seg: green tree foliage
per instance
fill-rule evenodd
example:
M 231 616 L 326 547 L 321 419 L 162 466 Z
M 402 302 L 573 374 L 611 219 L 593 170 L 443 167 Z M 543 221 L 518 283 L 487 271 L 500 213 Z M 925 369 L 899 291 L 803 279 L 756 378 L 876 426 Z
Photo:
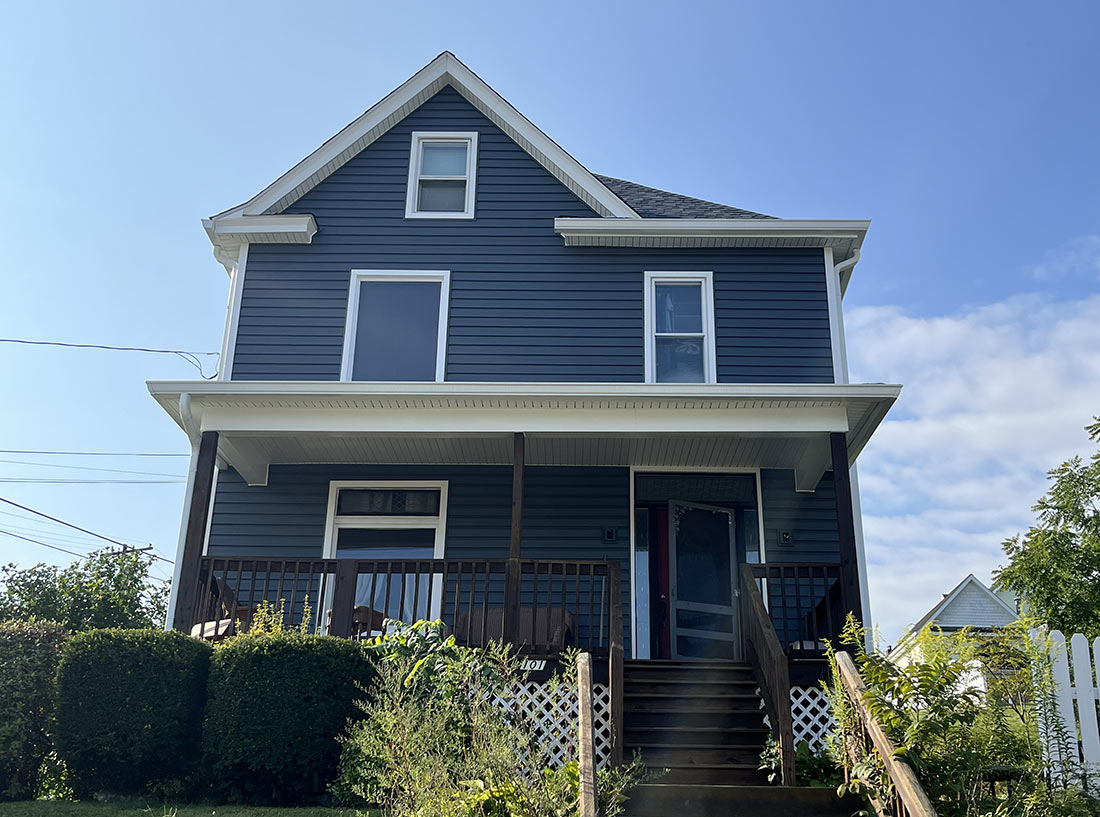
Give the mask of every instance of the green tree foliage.
M 350 727 L 333 792 L 342 802 L 377 805 L 390 817 L 574 817 L 578 813 L 579 769 L 575 759 L 557 767 L 550 762 L 544 725 L 514 704 L 516 693 L 525 679 L 516 656 L 497 644 L 484 649 L 461 647 L 445 634 L 442 622 L 421 622 L 370 643 L 378 672 L 362 706 L 364 719 Z M 638 756 L 630 764 L 598 771 L 599 813 L 605 817 L 621 813 L 627 791 L 641 780 L 644 769 Z M 555 677 L 543 691 L 549 696 L 575 695 L 571 656 L 562 659 L 569 671 Z
M 51 749 L 50 728 L 55 704 L 54 681 L 65 633 L 61 626 L 50 622 L 0 622 L 0 799 L 34 797 L 39 790 L 41 765 Z
M 27 621 L 57 621 L 74 632 L 102 628 L 138 629 L 164 626 L 168 585 L 150 577 L 151 556 L 139 552 L 115 553 L 100 551 L 62 568 L 42 563 L 23 570 L 13 563 L 0 568 L 0 619 Z
M 965 630 L 948 634 L 929 626 L 916 635 L 906 665 L 900 666 L 881 654 L 864 652 L 864 631 L 850 618 L 840 643 L 852 656 L 868 690 L 862 702 L 897 747 L 897 757 L 911 766 L 940 817 L 1094 817 L 1100 813 L 1100 803 L 1079 791 L 1088 773 L 1077 764 L 1076 735 L 1069 735 L 1056 718 L 1056 689 L 1051 671 L 1051 644 L 1027 621 L 990 634 Z M 885 799 L 892 787 L 878 754 L 861 750 L 861 726 L 855 706 L 842 685 L 834 655 L 830 656 L 834 676 L 827 690 L 838 727 L 827 742 L 835 759 L 845 761 L 853 781 L 842 789 Z
M 65 644 L 57 677 L 57 709 L 55 738 L 57 751 L 69 770 L 75 792 L 81 797 L 101 790 L 116 794 L 178 793 L 195 770 L 200 745 L 202 717 L 211 649 L 207 644 L 175 631 L 106 629 L 78 633 Z
M 1085 462 L 1077 456 L 1049 472 L 1050 489 L 1034 508 L 1038 516 L 1037 524 L 1022 536 L 1014 536 L 1002 544 L 1010 563 L 995 575 L 997 587 L 1014 590 L 1025 602 L 1028 612 L 1049 626 L 1067 633 L 1081 632 L 1090 638 L 1100 637 L 1100 449 Z M 1093 442 L 1100 443 L 1100 416 L 1087 430 Z

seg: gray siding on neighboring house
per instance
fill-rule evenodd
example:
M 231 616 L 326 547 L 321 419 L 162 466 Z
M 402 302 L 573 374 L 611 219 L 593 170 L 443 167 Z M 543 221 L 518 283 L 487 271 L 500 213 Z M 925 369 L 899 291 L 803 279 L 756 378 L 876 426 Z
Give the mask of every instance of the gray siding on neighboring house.
M 761 473 L 762 506 L 765 535 L 765 562 L 839 562 L 839 539 L 833 475 L 831 471 L 825 472 L 815 492 L 795 492 L 794 487 L 794 472 L 790 470 L 764 469 Z M 791 533 L 791 545 L 780 544 L 780 534 L 783 530 Z
M 238 380 L 338 380 L 351 269 L 444 269 L 452 271 L 446 375 L 452 381 L 642 382 L 643 378 L 643 272 L 647 270 L 713 270 L 715 282 L 718 380 L 722 382 L 832 382 L 832 370 L 823 258 L 820 250 L 642 250 L 627 248 L 567 248 L 553 230 L 554 217 L 592 217 L 594 213 L 452 89 L 447 87 L 286 210 L 315 215 L 319 229 L 311 245 L 252 245 L 248 255 L 232 374 Z M 478 130 L 479 144 L 476 220 L 404 219 L 409 152 L 413 130 Z

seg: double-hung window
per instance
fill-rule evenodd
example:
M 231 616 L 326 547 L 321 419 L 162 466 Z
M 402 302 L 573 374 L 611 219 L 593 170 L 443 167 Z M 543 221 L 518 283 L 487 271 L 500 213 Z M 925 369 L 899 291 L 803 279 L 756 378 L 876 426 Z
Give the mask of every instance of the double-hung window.
M 645 272 L 645 365 L 647 382 L 712 383 L 716 381 L 713 293 L 712 273 L 708 272 Z
M 444 373 L 449 287 L 449 271 L 369 271 L 352 271 L 341 375 L 342 380 L 369 381 L 443 381 Z
M 444 548 L 448 483 L 444 481 L 332 481 L 330 485 L 328 517 L 324 552 L 325 558 L 354 559 L 359 562 L 355 590 L 354 615 L 363 634 L 381 631 L 381 621 L 387 618 L 411 623 L 417 620 L 440 618 L 442 602 L 440 578 L 425 561 L 444 557 Z M 332 595 L 330 590 L 325 597 L 325 609 L 331 609 Z
M 460 219 L 474 219 L 477 166 L 477 132 L 413 132 L 412 137 L 405 218 Z

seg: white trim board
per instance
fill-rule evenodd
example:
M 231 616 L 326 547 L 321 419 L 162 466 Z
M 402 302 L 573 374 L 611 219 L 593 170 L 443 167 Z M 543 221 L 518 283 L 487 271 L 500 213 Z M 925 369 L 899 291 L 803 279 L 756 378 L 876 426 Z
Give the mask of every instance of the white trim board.
M 638 218 L 637 214 L 562 148 L 532 123 L 449 51 L 445 51 L 401 85 L 248 201 L 213 217 L 213 221 L 239 216 L 279 213 L 334 172 L 445 86 L 450 85 L 553 175 L 600 215 L 618 218 Z
M 713 271 L 644 271 L 644 367 L 646 383 L 656 383 L 656 371 L 655 292 L 657 284 L 695 284 L 700 284 L 703 345 L 703 367 L 704 383 L 716 384 L 716 333 L 713 286 Z M 691 333 L 664 333 L 672 336 Z
M 243 295 L 244 281 L 249 246 L 249 242 L 242 242 L 236 267 L 230 270 L 230 288 L 222 348 L 219 362 L 218 381 L 228 381 L 232 379 L 232 369 L 235 353 Z
M 352 270 L 349 287 L 347 313 L 341 361 L 340 381 L 362 383 L 366 381 L 352 381 L 353 361 L 358 320 L 359 300 L 359 285 L 365 281 L 387 281 L 440 282 L 440 296 L 437 332 L 436 363 L 434 383 L 442 383 L 445 375 L 447 336 L 449 321 L 450 272 L 446 270 Z

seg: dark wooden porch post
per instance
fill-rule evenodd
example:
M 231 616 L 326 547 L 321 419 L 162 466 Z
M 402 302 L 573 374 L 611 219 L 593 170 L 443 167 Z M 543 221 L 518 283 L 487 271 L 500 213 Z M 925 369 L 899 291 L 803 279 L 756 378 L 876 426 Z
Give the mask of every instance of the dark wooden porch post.
M 192 626 L 199 569 L 208 521 L 219 436 L 217 431 L 208 431 L 201 434 L 193 486 L 185 534 L 184 547 L 179 568 L 179 584 L 176 590 L 176 604 L 173 616 L 173 629 L 189 632 Z
M 516 644 L 519 621 L 521 570 L 520 560 L 522 547 L 522 531 L 525 469 L 525 434 L 517 431 L 513 436 L 513 465 L 510 549 L 506 572 L 502 639 L 507 643 Z
M 846 435 L 840 432 L 830 433 L 830 446 L 834 480 L 839 540 L 840 568 L 840 580 L 846 608 L 845 614 L 850 610 L 858 621 L 862 624 L 862 602 L 860 591 L 854 517 Z

